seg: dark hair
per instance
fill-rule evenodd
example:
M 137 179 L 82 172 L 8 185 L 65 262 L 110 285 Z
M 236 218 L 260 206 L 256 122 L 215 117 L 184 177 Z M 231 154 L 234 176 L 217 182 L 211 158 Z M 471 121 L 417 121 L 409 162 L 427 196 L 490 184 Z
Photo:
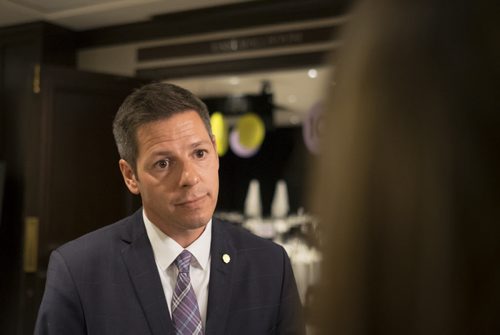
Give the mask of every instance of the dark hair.
M 120 107 L 115 117 L 113 124 L 113 133 L 120 157 L 128 162 L 135 171 L 138 152 L 137 133 L 138 128 L 144 124 L 168 118 L 176 114 L 192 110 L 197 112 L 205 125 L 209 135 L 212 135 L 209 113 L 205 104 L 197 97 L 189 91 L 173 84 L 161 82 L 155 82 L 143 86 L 135 91 L 126 98 Z
M 495 16 L 495 4 L 486 0 L 468 2 L 383 0 L 363 1 L 353 12 L 336 62 L 335 85 L 328 111 L 320 169 L 315 174 L 323 247 L 323 284 L 316 312 L 324 334 L 499 334 L 500 290 L 500 267 L 498 263 L 500 251 L 500 114 L 496 81 L 500 72 L 499 21 Z

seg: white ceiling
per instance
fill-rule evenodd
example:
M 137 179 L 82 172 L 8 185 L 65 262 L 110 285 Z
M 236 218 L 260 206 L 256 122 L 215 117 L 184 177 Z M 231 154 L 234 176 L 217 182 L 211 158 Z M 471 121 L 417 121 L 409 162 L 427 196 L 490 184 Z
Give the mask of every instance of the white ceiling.
M 248 1 L 250 0 L 0 0 L 0 27 L 32 22 L 41 20 L 53 23 L 73 30 L 78 31 L 114 25 L 144 21 L 156 15 L 203 8 Z

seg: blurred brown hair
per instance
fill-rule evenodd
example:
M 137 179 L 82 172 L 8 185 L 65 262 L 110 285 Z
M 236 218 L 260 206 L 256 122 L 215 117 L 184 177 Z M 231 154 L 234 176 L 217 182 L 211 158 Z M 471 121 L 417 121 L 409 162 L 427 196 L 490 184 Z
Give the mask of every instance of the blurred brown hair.
M 335 78 L 337 85 L 331 88 L 334 96 L 329 103 L 321 161 L 315 175 L 316 195 L 313 201 L 318 210 L 324 239 L 323 286 L 315 312 L 324 334 L 492 334 L 500 332 L 500 112 L 497 95 L 500 69 L 498 4 L 493 1 L 378 0 L 360 2 L 354 10 L 343 37 L 344 43 L 336 64 Z

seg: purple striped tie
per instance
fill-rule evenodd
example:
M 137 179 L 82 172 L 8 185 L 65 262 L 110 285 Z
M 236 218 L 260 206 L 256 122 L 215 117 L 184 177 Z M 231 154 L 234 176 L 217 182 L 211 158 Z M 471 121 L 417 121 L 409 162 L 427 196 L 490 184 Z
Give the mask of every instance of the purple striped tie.
M 185 249 L 176 259 L 174 262 L 179 270 L 177 280 L 172 299 L 172 320 L 176 331 L 176 335 L 203 335 L 203 331 L 199 309 L 195 294 L 190 282 L 190 276 L 189 271 L 192 254 Z

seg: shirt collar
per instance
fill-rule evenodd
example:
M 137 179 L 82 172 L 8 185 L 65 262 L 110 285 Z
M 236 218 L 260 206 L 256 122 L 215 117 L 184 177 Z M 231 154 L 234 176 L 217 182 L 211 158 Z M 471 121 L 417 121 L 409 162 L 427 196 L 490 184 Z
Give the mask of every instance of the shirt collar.
M 157 265 L 164 271 L 172 264 L 177 257 L 184 249 L 174 240 L 164 233 L 154 224 L 148 219 L 143 208 L 143 219 L 147 234 L 151 244 Z M 212 219 L 210 219 L 203 232 L 198 239 L 186 248 L 193 256 L 195 261 L 191 264 L 198 266 L 203 270 L 208 266 L 210 259 L 210 248 L 212 231 L 211 227 L 212 223 Z

